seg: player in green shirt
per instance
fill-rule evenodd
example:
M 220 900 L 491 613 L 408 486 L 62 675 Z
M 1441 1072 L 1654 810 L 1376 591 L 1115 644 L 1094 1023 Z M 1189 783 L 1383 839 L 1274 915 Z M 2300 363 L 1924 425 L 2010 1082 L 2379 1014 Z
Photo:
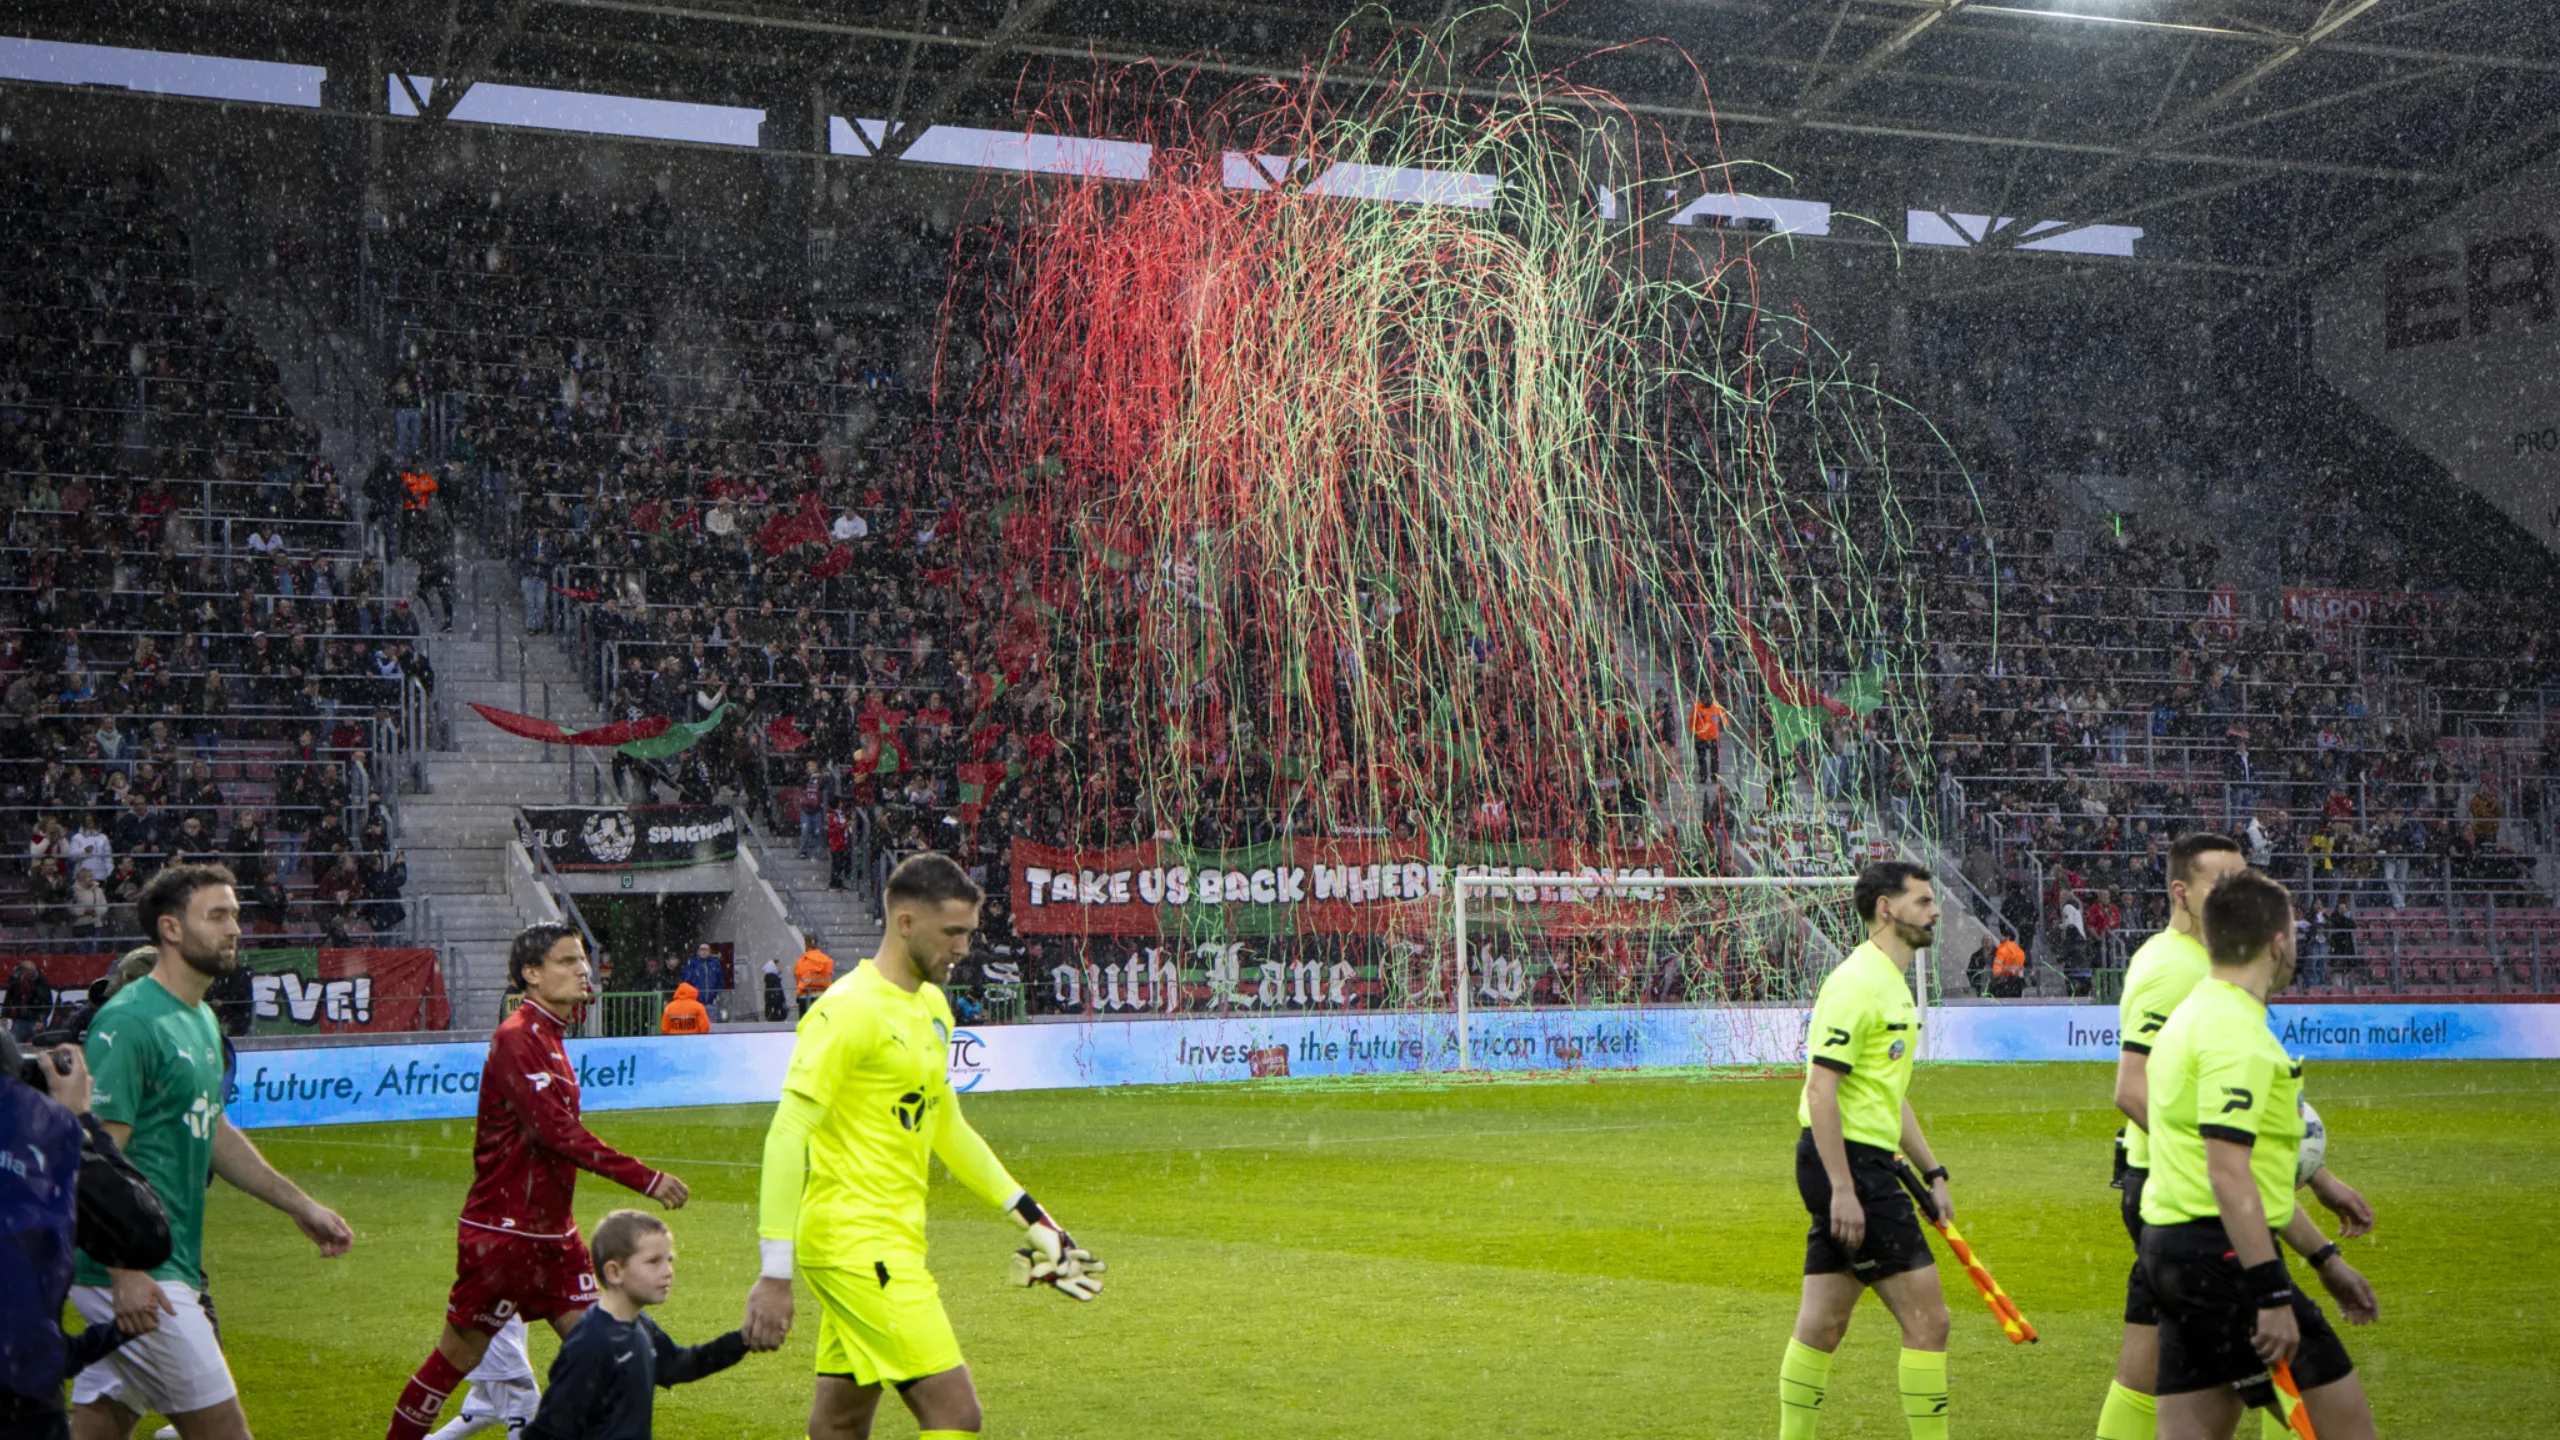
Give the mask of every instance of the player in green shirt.
M 903 861 L 885 885 L 888 928 L 873 958 L 836 980 L 803 1017 L 765 1146 L 757 1220 L 763 1271 L 749 1295 L 743 1332 L 751 1349 L 779 1345 L 793 1320 L 795 1268 L 818 1302 L 817 1376 L 806 1434 L 814 1440 L 855 1440 L 869 1435 L 884 1385 L 895 1387 L 920 1425 L 920 1440 L 952 1440 L 977 1433 L 983 1417 L 974 1385 L 925 1259 L 928 1161 L 939 1157 L 954 1178 L 1025 1227 L 1026 1248 L 1017 1253 L 1015 1283 L 1049 1285 L 1078 1300 L 1093 1299 L 1102 1269 L 1013 1179 L 962 1115 L 948 1076 L 952 1014 L 941 988 L 977 930 L 980 891 L 954 861 L 927 852 Z
M 2370 1408 L 2344 1346 L 2315 1303 L 2295 1290 L 2276 1243 L 2278 1237 L 2307 1257 L 2351 1323 L 2367 1323 L 2377 1315 L 2373 1290 L 2294 1202 L 2301 1136 L 2302 1065 L 2279 1044 L 2268 1025 L 2267 999 L 2290 983 L 2295 969 L 2293 913 L 2285 888 L 2252 868 L 2216 883 L 2201 910 L 2211 969 L 2159 1029 L 2146 1068 L 2150 1172 L 2142 1194 L 2142 1266 L 2158 1312 L 2157 1415 L 2161 1440 L 2230 1440 L 2248 1405 L 2277 1407 L 2269 1368 L 2290 1361 L 2315 1429 L 2328 1440 L 2368 1440 L 2374 1433 Z
M 2154 1440 L 2158 1315 L 2139 1257 L 2142 1227 L 2140 1206 L 2150 1164 L 2147 1124 L 2148 1062 L 2160 1029 L 2212 967 L 2201 937 L 2203 908 L 2216 883 L 2246 867 L 2242 849 L 2230 836 L 2193 831 L 2174 842 L 2167 853 L 2168 925 L 2138 948 L 2129 962 L 2119 1009 L 2120 1048 L 2114 1099 L 2128 1120 L 2118 1141 L 2116 1187 L 2121 1190 L 2120 1212 L 2137 1255 L 2129 1270 L 2120 1363 L 2099 1416 L 2096 1440 Z M 2312 1189 L 2344 1222 L 2343 1237 L 2359 1236 L 2371 1228 L 2371 1213 L 2363 1198 L 2323 1168 L 2312 1177 Z M 2269 1434 L 2278 1433 L 2282 1423 L 2269 1416 Z
M 1946 1170 L 1936 1162 L 1906 1097 L 1919 1035 L 1918 1009 L 1908 977 L 1914 951 L 1931 944 L 1939 911 L 1929 872 L 1905 861 L 1881 861 L 1862 869 L 1853 902 L 1870 935 L 1825 978 L 1808 1021 L 1806 1076 L 1798 1111 L 1797 1184 L 1810 1217 L 1799 1314 L 1781 1366 L 1781 1440 L 1812 1440 L 1832 1363 L 1860 1295 L 1872 1287 L 1901 1327 L 1900 1390 L 1913 1440 L 1944 1440 L 1948 1433 L 1946 1363 L 1948 1312 L 1918 1215 L 1892 1169 L 1897 1149 L 1924 1171 L 1940 1214 L 1953 1217 Z
M 81 1440 L 114 1440 L 131 1434 L 141 1414 L 156 1411 L 171 1420 L 182 1440 L 245 1440 L 250 1433 L 214 1329 L 202 1263 L 204 1198 L 210 1174 L 289 1214 L 327 1257 L 345 1253 L 353 1239 L 346 1222 L 280 1175 L 225 1117 L 221 1031 L 203 997 L 218 977 L 238 967 L 239 911 L 232 873 L 219 865 L 183 865 L 161 869 L 144 887 L 136 903 L 139 922 L 158 948 L 152 973 L 121 988 L 97 1013 L 85 1038 L 85 1056 L 95 1081 L 92 1108 L 158 1196 L 171 1224 L 171 1259 L 150 1273 L 106 1268 L 80 1255 L 72 1298 L 87 1324 L 115 1323 L 137 1338 L 75 1378 L 74 1433 Z

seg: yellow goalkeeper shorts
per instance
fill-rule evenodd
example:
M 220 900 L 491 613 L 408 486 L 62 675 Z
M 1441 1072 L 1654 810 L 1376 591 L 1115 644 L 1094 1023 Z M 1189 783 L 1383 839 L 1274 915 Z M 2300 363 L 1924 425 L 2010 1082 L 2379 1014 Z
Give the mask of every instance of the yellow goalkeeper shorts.
M 804 1267 L 802 1273 L 818 1300 L 821 1312 L 815 1363 L 817 1374 L 853 1376 L 859 1384 L 895 1384 L 949 1371 L 965 1363 L 941 1300 L 937 1283 L 919 1261 L 902 1266 L 881 1262 L 868 1269 Z

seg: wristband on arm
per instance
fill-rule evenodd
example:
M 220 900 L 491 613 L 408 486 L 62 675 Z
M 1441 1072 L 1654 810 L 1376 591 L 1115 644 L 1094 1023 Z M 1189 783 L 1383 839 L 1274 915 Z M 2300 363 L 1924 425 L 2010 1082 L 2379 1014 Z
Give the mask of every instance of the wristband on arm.
M 2280 1257 L 2263 1263 L 2247 1267 L 2244 1273 L 2249 1289 L 2255 1295 L 2259 1309 L 2289 1308 L 2295 1296 L 2289 1274 Z

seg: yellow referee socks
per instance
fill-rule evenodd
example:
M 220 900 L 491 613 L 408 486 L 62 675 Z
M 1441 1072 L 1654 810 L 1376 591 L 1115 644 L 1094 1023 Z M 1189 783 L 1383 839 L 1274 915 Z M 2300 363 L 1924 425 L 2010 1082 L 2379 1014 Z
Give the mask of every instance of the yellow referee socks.
M 1780 1440 L 1813 1440 L 1831 1368 L 1832 1356 L 1790 1338 L 1782 1363 L 1779 1390 L 1781 1403 Z
M 918 1432 L 918 1440 L 976 1440 L 980 1432 L 965 1432 L 953 1430 L 926 1430 Z
M 2101 1411 L 2096 1432 L 2097 1440 L 2156 1440 L 2156 1397 L 2132 1390 L 2117 1382 L 2111 1381 L 2109 1391 Z
M 1905 1348 L 1900 1352 L 1899 1385 L 1905 1416 L 1913 1440 L 1947 1440 L 1948 1388 L 1946 1354 Z

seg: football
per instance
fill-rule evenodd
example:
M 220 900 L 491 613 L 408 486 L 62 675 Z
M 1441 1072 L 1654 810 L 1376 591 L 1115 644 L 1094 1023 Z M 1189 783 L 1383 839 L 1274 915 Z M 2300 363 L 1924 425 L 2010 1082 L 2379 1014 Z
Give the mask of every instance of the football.
M 2304 1129 L 2297 1160 L 2297 1186 L 2305 1185 L 2324 1164 L 2327 1141 L 2325 1126 L 2317 1111 L 2305 1098 L 2297 1102 Z

